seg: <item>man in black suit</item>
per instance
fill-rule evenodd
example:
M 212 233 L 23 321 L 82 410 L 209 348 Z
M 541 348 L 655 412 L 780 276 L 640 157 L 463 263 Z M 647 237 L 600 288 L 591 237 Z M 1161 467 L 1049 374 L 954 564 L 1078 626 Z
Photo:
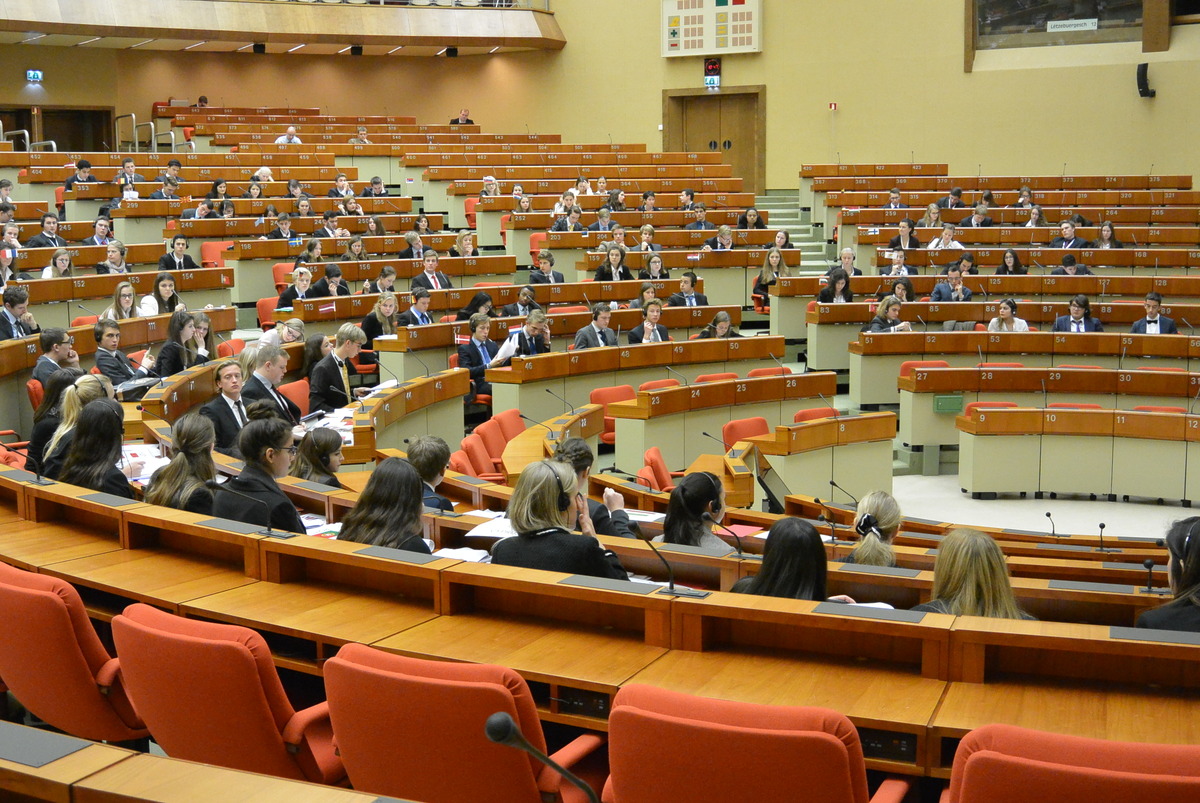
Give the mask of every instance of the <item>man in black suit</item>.
M 328 191 L 327 197 L 343 199 L 354 197 L 354 191 L 347 178 L 346 173 L 338 173 L 335 177 L 335 186 Z M 365 129 L 361 130 L 365 135 Z
M 993 219 L 987 215 L 988 208 L 984 203 L 976 206 L 973 214 L 963 219 L 959 224 L 960 227 L 972 227 L 976 228 L 985 227 L 990 227 L 994 225 Z
M 715 230 L 718 226 L 706 220 L 706 206 L 702 203 L 697 203 L 692 206 L 692 210 L 695 216 L 694 221 L 683 227 L 688 230 Z
M 28 310 L 29 293 L 27 288 L 10 283 L 3 291 L 3 307 L 0 311 L 0 340 L 17 339 L 40 333 L 41 330 L 33 316 Z
M 101 216 L 94 219 L 94 231 L 93 235 L 83 240 L 82 244 L 86 246 L 98 245 L 99 246 L 105 246 L 112 241 L 111 232 L 111 222 L 108 217 Z
M 459 368 L 468 369 L 472 383 L 472 398 L 479 394 L 491 395 L 492 387 L 485 377 L 485 372 L 495 361 L 501 345 L 489 339 L 491 317 L 485 313 L 477 313 L 472 315 L 468 323 L 473 335 L 467 343 L 461 344 L 457 348 Z
M 954 187 L 948 195 L 937 201 L 937 205 L 942 209 L 951 208 L 964 208 L 965 204 L 962 200 L 963 190 L 959 187 Z
M 319 298 L 335 296 L 350 296 L 351 292 L 343 277 L 343 273 L 340 267 L 335 263 L 324 263 L 324 276 L 313 284 L 308 295 L 315 298 Z
M 309 402 L 310 412 L 322 411 L 327 413 L 335 409 L 352 404 L 354 398 L 366 395 L 371 389 L 363 387 L 351 389 L 350 378 L 358 373 L 350 360 L 359 354 L 368 337 L 356 323 L 345 323 L 336 332 L 334 349 L 319 361 L 310 373 L 310 389 Z
M 40 331 L 39 342 L 42 352 L 33 369 L 32 378 L 40 382 L 44 387 L 53 373 L 63 367 L 79 367 L 79 356 L 73 348 L 74 338 L 63 328 L 53 327 Z
M 41 216 L 42 231 L 28 240 L 25 246 L 27 248 L 63 248 L 67 246 L 67 241 L 56 234 L 59 223 L 58 215 L 47 213 Z
M 429 290 L 443 290 L 452 288 L 449 277 L 438 269 L 439 261 L 438 252 L 428 248 L 423 255 L 423 272 L 414 276 L 410 288 L 414 290 L 421 288 Z
M 436 488 L 443 479 L 449 464 L 450 448 L 443 439 L 437 436 L 423 435 L 412 440 L 407 446 L 407 459 L 421 477 L 423 484 L 423 495 L 422 502 L 425 507 L 450 512 L 454 511 L 453 504 L 445 497 L 437 493 Z
M 519 291 L 518 300 L 515 302 L 504 306 L 501 311 L 501 317 L 526 317 L 533 309 L 541 309 L 534 299 L 535 295 L 532 285 L 526 285 Z
M 280 347 L 269 344 L 259 347 L 254 373 L 246 380 L 242 388 L 242 399 L 248 405 L 254 402 L 264 400 L 272 402 L 278 409 L 278 414 L 292 425 L 298 424 L 301 414 L 299 407 L 293 402 L 280 394 L 276 388 L 282 381 L 287 371 L 287 355 Z
M 685 211 L 692 211 L 695 205 L 694 198 L 695 194 L 693 189 L 686 188 L 681 191 L 679 196 L 680 210 Z
M 337 212 L 333 210 L 327 210 L 323 215 L 323 223 L 322 227 L 315 229 L 312 235 L 315 238 L 335 238 L 341 236 L 347 236 L 337 226 Z
M 512 356 L 528 356 L 549 353 L 549 326 L 546 314 L 543 310 L 534 310 L 527 316 L 525 324 L 521 327 L 510 330 L 510 335 L 501 346 L 492 363 L 493 367 L 501 367 L 509 364 Z
M 634 251 L 657 252 L 662 250 L 662 246 L 652 241 L 656 232 L 651 224 L 643 224 L 639 230 L 639 241 L 629 250 Z
M 910 207 L 906 204 L 902 203 L 900 190 L 897 188 L 892 188 L 889 192 L 889 202 L 883 207 L 887 209 L 903 209 Z
M 1133 323 L 1130 333 L 1137 334 L 1178 334 L 1177 328 L 1173 319 L 1160 314 L 1162 303 L 1162 297 L 1159 293 L 1152 291 L 1145 296 L 1144 306 L 1147 316 Z
M 538 270 L 531 270 L 529 280 L 531 284 L 561 284 L 565 282 L 564 274 L 553 270 L 554 256 L 550 250 L 541 250 L 538 255 Z
M 94 335 L 97 345 L 95 356 L 95 363 L 98 370 L 110 379 L 114 386 L 131 380 L 144 378 L 151 374 L 154 364 L 154 357 L 147 351 L 142 366 L 135 366 L 130 358 L 119 350 L 121 335 L 120 327 L 115 320 L 103 319 L 94 324 Z
M 459 116 L 450 120 L 448 124 L 455 125 L 471 125 L 475 123 L 469 116 L 469 110 L 465 108 L 460 110 Z
M 215 202 L 206 199 L 199 202 L 198 207 L 182 210 L 181 219 L 206 219 L 216 216 L 213 205 Z
M 1060 223 L 1060 236 L 1053 239 L 1051 243 L 1051 247 L 1056 248 L 1090 248 L 1092 244 L 1088 241 L 1075 235 L 1075 223 L 1070 220 L 1065 220 Z
M 642 309 L 644 317 L 644 322 L 643 326 L 631 328 L 628 333 L 628 341 L 630 345 L 657 342 L 666 342 L 670 340 L 667 328 L 658 322 L 662 312 L 662 302 L 657 299 L 652 299 L 646 303 Z
M 428 310 L 431 303 L 431 297 L 429 291 L 423 288 L 419 288 L 412 291 L 411 296 L 412 301 L 409 309 L 397 315 L 397 326 L 407 326 L 426 325 L 433 322 Z
M 76 172 L 67 178 L 64 183 L 65 190 L 73 190 L 74 183 L 93 183 L 97 182 L 97 178 L 91 175 L 92 165 L 87 159 L 80 159 L 75 164 Z
M 407 248 L 400 251 L 397 255 L 397 259 L 421 259 L 426 249 L 421 240 L 420 235 L 413 231 L 409 231 L 403 236 L 408 244 Z
M 621 494 L 612 488 L 606 488 L 603 495 L 603 503 L 592 500 L 584 495 L 588 505 L 588 511 L 595 533 L 624 538 L 637 538 L 627 513 L 624 508 L 624 500 Z M 590 471 L 594 463 L 595 457 L 586 441 L 576 436 L 562 441 L 557 448 L 554 459 L 560 462 L 570 465 L 577 476 L 577 488 L 587 489 Z M 573 529 L 580 529 L 581 522 L 577 520 L 573 525 Z
M 1078 294 L 1069 301 L 1069 314 L 1057 317 L 1052 328 L 1052 332 L 1103 332 L 1103 326 L 1098 319 L 1090 317 L 1090 302 L 1086 295 Z
M 237 360 L 227 360 L 218 366 L 215 372 L 215 381 L 219 394 L 200 408 L 200 414 L 212 422 L 215 433 L 215 450 L 223 454 L 234 457 L 241 457 L 237 447 L 237 440 L 241 429 L 248 420 L 242 395 L 242 373 L 240 365 Z
M 1051 275 L 1066 275 L 1070 276 L 1079 275 L 1094 275 L 1087 266 L 1078 264 L 1074 256 L 1070 254 L 1066 254 L 1061 259 L 1061 266 L 1051 271 Z
M 554 232 L 578 232 L 585 231 L 585 226 L 579 221 L 582 214 L 582 209 L 577 206 L 572 206 L 565 217 L 561 217 L 554 222 L 549 231 Z
M 607 303 L 599 302 L 592 306 L 592 323 L 578 330 L 574 340 L 574 349 L 578 351 L 589 348 L 617 345 L 617 339 L 609 324 L 611 317 L 611 308 Z
M 160 257 L 158 263 L 158 271 L 163 272 L 189 270 L 197 270 L 199 267 L 190 255 L 186 253 L 188 242 L 186 235 L 180 233 L 173 236 L 171 252 Z
M 701 250 L 708 251 L 719 251 L 732 250 L 734 247 L 732 234 L 732 230 L 728 225 L 722 224 L 717 230 L 717 235 L 706 240 Z
M 611 218 L 611 210 L 606 206 L 602 206 L 598 209 L 597 216 L 597 221 L 586 227 L 588 231 L 599 232 L 608 232 L 615 225 Z
M 161 185 L 159 189 L 150 194 L 149 199 L 154 200 L 169 200 L 177 198 L 178 181 L 168 176 L 161 179 Z
M 259 239 L 276 239 L 289 240 L 299 235 L 291 230 L 291 215 L 285 212 L 279 215 L 276 220 L 276 228 Z
M 177 159 L 172 158 L 168 162 L 164 172 L 155 177 L 153 181 L 163 182 L 168 178 L 172 179 L 176 182 L 176 186 L 181 179 L 180 174 L 182 167 L 182 163 Z
M 667 306 L 707 306 L 709 302 L 705 294 L 694 291 L 699 277 L 692 271 L 685 271 L 680 278 L 680 291 L 671 295 L 668 300 Z
M 145 182 L 146 180 L 142 175 L 136 172 L 135 160 L 131 157 L 125 157 L 122 161 L 121 169 L 114 178 L 112 183 L 120 188 L 122 198 L 124 193 L 134 191 L 134 184 L 138 182 Z

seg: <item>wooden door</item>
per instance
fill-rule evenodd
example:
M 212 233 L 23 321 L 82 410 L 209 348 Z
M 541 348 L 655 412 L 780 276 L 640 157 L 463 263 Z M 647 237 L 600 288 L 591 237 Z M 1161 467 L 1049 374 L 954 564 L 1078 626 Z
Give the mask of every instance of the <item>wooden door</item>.
M 722 160 L 732 166 L 734 175 L 743 178 L 745 191 L 758 192 L 765 170 L 760 161 L 763 136 L 760 102 L 761 92 L 735 92 L 715 94 L 693 94 L 686 90 L 678 94 L 668 89 L 667 124 L 667 148 L 689 151 L 717 151 L 722 153 Z

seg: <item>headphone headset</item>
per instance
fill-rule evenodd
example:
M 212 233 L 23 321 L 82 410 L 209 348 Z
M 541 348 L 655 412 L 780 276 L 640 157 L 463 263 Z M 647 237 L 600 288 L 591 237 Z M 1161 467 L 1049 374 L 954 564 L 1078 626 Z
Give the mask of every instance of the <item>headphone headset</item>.
M 571 507 L 572 501 L 557 471 L 547 462 L 547 467 L 554 477 L 559 489 L 559 493 L 556 501 L 559 512 L 565 512 Z
M 720 501 L 721 485 L 715 476 L 709 472 L 701 472 L 712 483 L 714 490 L 714 496 L 711 505 L 711 511 L 714 516 L 720 512 L 722 506 Z

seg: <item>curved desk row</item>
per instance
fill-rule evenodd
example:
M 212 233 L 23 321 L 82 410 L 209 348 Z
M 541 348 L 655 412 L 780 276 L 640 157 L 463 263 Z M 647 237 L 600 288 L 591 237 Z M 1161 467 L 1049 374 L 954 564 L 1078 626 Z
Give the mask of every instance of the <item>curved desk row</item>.
M 753 284 L 766 258 L 768 245 L 751 244 L 747 246 L 739 243 L 738 236 L 748 232 L 740 231 L 734 234 L 735 249 L 727 251 L 705 251 L 677 249 L 655 252 L 662 258 L 664 267 L 673 273 L 692 271 L 702 275 L 706 282 L 706 293 L 711 300 L 737 304 L 744 307 L 752 306 L 751 292 Z M 578 267 L 577 278 L 581 280 L 590 277 L 603 262 L 605 254 L 583 249 L 595 247 L 594 243 L 583 245 L 565 255 Z M 648 260 L 647 252 L 631 251 L 626 254 L 626 264 L 632 272 L 642 269 Z M 799 250 L 783 250 L 784 262 L 794 268 L 799 268 L 801 257 Z M 579 233 L 549 233 L 548 247 L 556 250 L 555 238 L 580 238 Z M 710 230 L 701 233 L 715 237 L 715 232 Z M 772 230 L 757 230 L 773 236 Z
M 1027 268 L 1046 274 L 1059 265 L 1062 256 L 1073 255 L 1079 264 L 1088 266 L 1106 275 L 1192 275 L 1192 271 L 1200 267 L 1200 250 L 1183 248 L 1068 249 L 1013 245 L 1013 249 Z M 942 272 L 947 264 L 957 260 L 964 250 L 958 249 L 922 249 L 906 251 L 906 262 L 911 270 Z M 970 248 L 977 265 L 993 269 L 1001 263 L 1008 247 L 985 247 Z M 891 249 L 882 248 L 874 250 L 874 257 L 860 262 L 860 267 L 866 274 L 874 265 L 876 274 L 891 266 Z

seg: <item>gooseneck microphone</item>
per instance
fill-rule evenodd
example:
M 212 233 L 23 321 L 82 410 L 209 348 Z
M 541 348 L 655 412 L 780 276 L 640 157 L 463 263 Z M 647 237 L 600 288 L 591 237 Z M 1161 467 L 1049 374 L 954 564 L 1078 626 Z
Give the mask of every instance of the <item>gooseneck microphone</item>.
M 415 351 L 407 351 L 406 353 L 418 362 L 425 371 L 426 378 L 427 376 L 428 378 L 431 374 L 430 370 L 427 364 L 417 355 Z
M 357 403 L 360 408 L 360 412 L 366 412 L 366 407 L 362 400 L 355 398 L 349 394 L 343 389 L 335 385 L 331 384 L 329 386 L 329 390 L 336 392 L 352 403 Z
M 1049 510 L 1044 514 L 1049 521 L 1051 528 L 1051 536 L 1057 540 L 1061 538 L 1057 535 L 1055 525 L 1053 521 L 1051 512 Z
M 682 380 L 685 387 L 689 387 L 689 383 L 686 376 L 674 369 L 670 366 L 664 366 L 665 370 L 670 373 L 672 373 L 679 377 Z
M 52 480 L 42 477 L 42 471 L 40 462 L 30 454 L 20 452 L 20 451 L 0 441 L 0 446 L 6 450 L 22 456 L 26 460 L 26 465 L 33 464 L 35 476 L 33 480 L 27 481 L 31 484 L 42 486 L 54 484 Z
M 1119 548 L 1111 547 L 1105 547 L 1104 542 L 1104 531 L 1106 527 L 1105 523 L 1101 522 L 1098 526 L 1099 530 L 1099 535 L 1100 545 L 1096 550 L 1097 552 L 1106 553 L 1118 553 L 1122 551 Z
M 90 315 L 94 315 L 98 318 L 102 317 L 99 314 L 80 303 L 76 302 L 76 307 Z
M 714 436 L 707 432 L 702 431 L 700 434 L 718 443 L 722 446 L 722 452 L 728 451 L 723 440 Z
M 508 712 L 496 712 L 488 717 L 485 724 L 485 734 L 490 741 L 524 751 L 555 771 L 572 784 L 582 791 L 591 803 L 601 803 L 593 789 L 578 777 L 532 746 L 525 738 Z
M 522 420 L 547 429 L 550 434 L 549 440 L 553 441 L 557 441 L 557 433 L 549 426 L 530 417 L 520 413 L 517 413 Z
M 655 593 L 672 596 L 685 597 L 700 599 L 709 596 L 711 592 L 689 588 L 676 587 L 673 567 L 655 546 L 650 538 L 644 536 L 643 540 L 665 566 L 668 574 L 668 587 L 658 589 Z
M 831 546 L 846 545 L 851 545 L 853 541 L 839 541 L 837 535 L 837 525 L 832 514 L 832 510 L 818 497 L 814 497 L 814 503 L 822 507 L 825 512 L 818 516 L 817 520 L 825 523 L 829 525 L 831 533 Z
M 840 417 L 840 413 L 837 409 L 823 394 L 818 392 L 818 396 L 825 404 L 827 408 L 832 409 L 834 413 L 833 417 Z
M 845 489 L 840 486 L 834 479 L 829 479 L 829 485 L 833 488 L 839 490 L 848 497 L 849 497 L 857 508 L 858 505 L 858 500 Z
M 739 535 L 730 528 L 717 521 L 711 513 L 707 512 L 702 514 L 702 519 L 708 521 L 715 527 L 719 527 L 734 538 L 736 544 L 737 554 L 738 558 L 743 559 L 762 560 L 762 555 L 756 554 L 746 553 L 743 548 L 742 541 Z
M 544 391 L 560 401 L 564 403 L 565 408 L 564 412 L 569 414 L 574 410 L 573 406 L 568 402 L 566 398 L 553 391 L 551 388 L 544 388 Z
M 267 523 L 265 528 L 254 534 L 263 535 L 270 537 L 291 537 L 290 533 L 285 534 L 276 532 L 272 528 L 270 520 L 271 513 L 269 505 L 265 501 L 228 487 L 214 479 L 204 482 L 206 487 L 214 492 L 227 492 L 262 506 L 266 514 Z
M 1147 571 L 1147 584 L 1145 588 L 1139 589 L 1140 593 L 1145 593 L 1157 595 L 1169 595 L 1173 593 L 1169 588 L 1157 588 L 1153 586 L 1153 572 L 1156 564 L 1153 558 L 1146 558 L 1142 564 Z
M 140 404 L 135 407 L 138 411 L 149 415 L 167 424 L 169 427 L 173 426 L 173 423 L 152 410 L 148 409 L 143 405 Z

